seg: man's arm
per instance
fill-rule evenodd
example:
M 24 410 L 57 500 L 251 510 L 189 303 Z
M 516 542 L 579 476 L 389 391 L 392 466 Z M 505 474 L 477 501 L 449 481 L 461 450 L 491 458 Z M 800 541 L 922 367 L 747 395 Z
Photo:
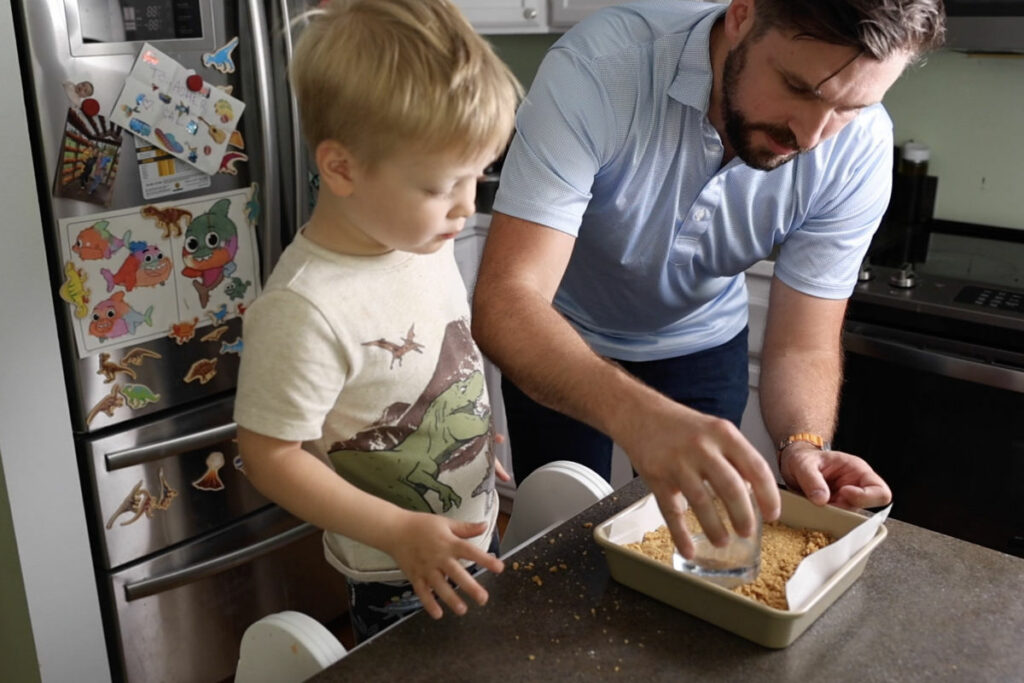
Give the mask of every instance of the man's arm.
M 830 442 L 834 433 L 842 374 L 842 356 L 841 333 L 847 300 L 831 300 L 806 295 L 773 278 L 761 361 L 760 388 L 761 409 L 766 428 L 775 444 L 793 434 L 813 433 Z M 782 451 L 780 459 L 781 472 L 787 485 L 803 492 L 809 499 L 818 504 L 832 503 L 848 507 L 870 507 L 887 503 L 891 497 L 888 487 L 866 462 L 856 456 L 836 451 L 822 451 L 805 441 L 795 441 Z
M 574 237 L 538 224 L 494 213 L 474 294 L 473 334 L 483 350 L 513 382 L 538 402 L 586 423 L 607 434 L 624 449 L 636 469 L 654 493 L 677 546 L 685 556 L 692 557 L 693 547 L 683 523 L 683 495 L 694 509 L 709 539 L 723 541 L 727 536 L 703 482 L 707 481 L 725 504 L 739 533 L 751 532 L 755 521 L 744 481 L 750 482 L 766 520 L 777 518 L 780 498 L 766 462 L 730 422 L 694 411 L 660 394 L 594 352 L 550 304 L 573 251 Z

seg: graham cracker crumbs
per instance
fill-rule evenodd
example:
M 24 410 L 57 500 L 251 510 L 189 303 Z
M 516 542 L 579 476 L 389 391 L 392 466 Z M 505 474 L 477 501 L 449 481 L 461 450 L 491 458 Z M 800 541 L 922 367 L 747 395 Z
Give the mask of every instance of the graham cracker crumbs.
M 829 533 L 816 530 L 796 528 L 777 522 L 764 523 L 761 550 L 761 562 L 758 576 L 755 581 L 731 589 L 736 593 L 771 607 L 783 610 L 789 609 L 785 594 L 785 585 L 803 558 L 837 540 Z M 657 529 L 646 533 L 640 543 L 630 543 L 625 546 L 670 566 L 675 548 L 667 527 L 663 525 Z M 700 526 L 691 510 L 686 510 L 686 526 L 691 532 L 700 531 Z

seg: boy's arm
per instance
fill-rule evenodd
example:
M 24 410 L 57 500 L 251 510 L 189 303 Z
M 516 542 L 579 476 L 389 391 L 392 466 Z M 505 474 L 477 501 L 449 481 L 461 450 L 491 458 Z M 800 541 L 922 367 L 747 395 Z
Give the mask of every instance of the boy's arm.
M 442 610 L 435 597 L 439 598 L 458 614 L 466 612 L 466 606 L 448 583 L 449 578 L 479 604 L 486 603 L 487 593 L 460 564 L 459 559 L 469 560 L 496 573 L 502 571 L 504 563 L 466 540 L 485 531 L 486 523 L 461 522 L 438 515 L 409 511 L 363 491 L 349 483 L 324 462 L 302 448 L 301 442 L 289 442 L 260 434 L 238 426 L 238 445 L 249 479 L 260 492 L 296 516 L 326 530 L 338 533 L 381 550 L 391 556 L 410 581 L 425 610 L 434 618 L 440 618 Z

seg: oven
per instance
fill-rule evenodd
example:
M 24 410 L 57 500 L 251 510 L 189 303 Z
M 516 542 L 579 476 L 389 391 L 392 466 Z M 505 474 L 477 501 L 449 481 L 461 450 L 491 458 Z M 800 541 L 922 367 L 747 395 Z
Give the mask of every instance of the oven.
M 846 362 L 835 448 L 862 456 L 886 479 L 893 491 L 892 517 L 1024 558 L 1024 370 L 1024 230 L 1011 230 L 937 221 L 932 227 L 927 252 L 921 263 L 866 267 L 851 299 L 844 330 Z

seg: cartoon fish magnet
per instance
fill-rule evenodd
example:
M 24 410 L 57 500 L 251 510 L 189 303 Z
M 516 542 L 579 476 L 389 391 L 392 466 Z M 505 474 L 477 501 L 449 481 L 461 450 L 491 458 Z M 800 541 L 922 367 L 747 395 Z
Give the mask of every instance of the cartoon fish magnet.
M 112 234 L 109 229 L 109 221 L 101 220 L 79 232 L 71 249 L 82 261 L 108 259 L 128 243 L 131 237 L 131 230 L 126 231 L 121 238 Z
M 189 224 L 186 230 L 182 249 L 182 259 L 185 266 L 181 272 L 186 278 L 193 278 L 193 285 L 199 296 L 200 305 L 205 308 L 209 302 L 210 293 L 238 268 L 234 261 L 239 241 L 237 228 L 228 215 L 230 200 L 225 198 L 215 202 L 209 211 L 194 218 Z
M 101 274 L 106 282 L 106 289 L 109 294 L 118 284 L 130 292 L 136 287 L 151 287 L 164 284 L 170 277 L 173 267 L 170 259 L 164 255 L 159 246 L 142 241 L 132 241 L 129 246 L 130 252 L 116 274 L 105 268 L 101 269 Z
M 143 324 L 152 325 L 152 313 L 155 307 L 151 304 L 144 313 L 140 313 L 134 309 L 124 299 L 125 295 L 124 291 L 118 291 L 109 298 L 101 302 L 94 307 L 92 315 L 92 321 L 88 328 L 88 332 L 102 341 L 128 335 L 133 335 L 138 327 Z

